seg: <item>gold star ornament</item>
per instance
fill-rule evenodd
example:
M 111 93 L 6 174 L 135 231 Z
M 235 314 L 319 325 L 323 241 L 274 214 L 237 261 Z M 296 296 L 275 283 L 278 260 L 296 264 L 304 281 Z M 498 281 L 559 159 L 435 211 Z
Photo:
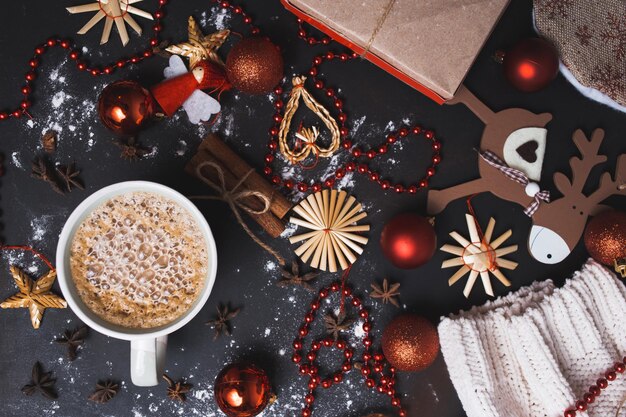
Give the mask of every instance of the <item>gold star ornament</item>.
M 216 52 L 219 49 L 230 34 L 230 30 L 222 30 L 209 35 L 204 35 L 194 18 L 190 16 L 188 20 L 188 41 L 167 47 L 166 51 L 173 54 L 189 58 L 190 68 L 194 68 L 198 62 L 208 59 L 219 65 L 224 66 L 223 62 Z
M 142 29 L 132 16 L 133 15 L 139 16 L 153 21 L 153 16 L 147 12 L 131 5 L 143 1 L 141 0 L 99 0 L 93 3 L 69 7 L 65 9 L 72 14 L 92 12 L 97 12 L 93 16 L 77 33 L 82 35 L 86 33 L 96 25 L 100 20 L 105 19 L 103 31 L 100 44 L 104 44 L 108 42 L 113 24 L 115 23 L 121 40 L 124 47 L 129 41 L 129 37 L 126 25 L 127 24 L 140 35 L 142 34 Z
M 19 292 L 3 301 L 0 305 L 1 308 L 28 308 L 30 312 L 30 316 L 33 328 L 39 329 L 43 315 L 46 308 L 66 308 L 67 304 L 64 299 L 50 292 L 52 286 L 56 278 L 56 270 L 52 269 L 46 274 L 35 282 L 20 269 L 11 265 L 10 270 L 12 275 L 19 290 Z

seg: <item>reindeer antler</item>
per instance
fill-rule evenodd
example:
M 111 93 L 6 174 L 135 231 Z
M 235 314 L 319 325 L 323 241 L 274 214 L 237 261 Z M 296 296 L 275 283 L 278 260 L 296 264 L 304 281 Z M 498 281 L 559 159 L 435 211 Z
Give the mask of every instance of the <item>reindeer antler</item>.
M 580 128 L 573 133 L 573 141 L 581 153 L 581 157 L 572 157 L 570 160 L 570 166 L 572 170 L 572 180 L 570 181 L 565 174 L 558 172 L 554 174 L 554 181 L 557 188 L 563 195 L 567 196 L 573 193 L 578 193 L 582 195 L 582 191 L 589 175 L 593 167 L 606 161 L 607 157 L 598 153 L 600 145 L 604 137 L 604 131 L 601 129 L 597 129 L 592 132 L 590 141 Z
M 599 188 L 589 196 L 590 203 L 594 205 L 598 204 L 610 196 L 615 194 L 626 195 L 626 154 L 623 154 L 618 157 L 614 179 L 612 179 L 610 173 L 608 172 L 603 173 L 600 182 Z

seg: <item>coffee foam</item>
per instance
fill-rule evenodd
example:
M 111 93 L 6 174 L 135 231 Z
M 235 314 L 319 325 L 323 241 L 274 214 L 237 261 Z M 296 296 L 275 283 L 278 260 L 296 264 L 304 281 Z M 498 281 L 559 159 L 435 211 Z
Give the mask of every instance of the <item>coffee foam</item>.
M 202 290 L 208 269 L 208 257 L 205 240 L 198 225 L 189 212 L 173 201 L 157 194 L 142 192 L 133 192 L 114 197 L 92 211 L 79 227 L 72 241 L 70 259 L 73 280 L 83 302 L 99 317 L 109 322 L 129 328 L 151 328 L 168 324 L 184 314 L 192 305 Z

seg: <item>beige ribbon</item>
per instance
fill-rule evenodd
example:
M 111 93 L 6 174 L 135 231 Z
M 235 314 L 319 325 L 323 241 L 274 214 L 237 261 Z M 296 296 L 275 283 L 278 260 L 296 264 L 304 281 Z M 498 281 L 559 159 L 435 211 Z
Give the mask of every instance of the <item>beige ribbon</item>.
M 625 396 L 622 401 L 616 412 L 615 417 L 619 417 L 620 412 L 621 412 L 626 404 L 626 396 Z
M 395 4 L 396 0 L 389 0 L 386 6 L 383 14 L 379 19 L 375 28 L 371 35 L 369 40 L 366 46 L 361 54 L 361 57 L 365 57 L 365 55 L 369 52 L 374 41 L 385 22 L 388 16 L 393 8 Z
M 226 202 L 229 206 L 234 214 L 238 222 L 246 232 L 253 240 L 257 244 L 270 254 L 275 257 L 281 266 L 285 266 L 285 261 L 275 250 L 265 243 L 257 236 L 252 231 L 244 221 L 239 210 L 241 209 L 253 215 L 260 215 L 266 213 L 270 210 L 271 201 L 269 197 L 261 192 L 247 190 L 241 191 L 237 191 L 243 184 L 248 177 L 254 170 L 250 169 L 231 190 L 227 190 L 223 169 L 217 163 L 205 161 L 199 164 L 196 168 L 196 176 L 219 194 L 216 196 L 190 196 L 189 199 L 202 200 L 217 200 Z M 207 177 L 201 172 L 204 167 L 211 167 L 217 172 L 219 180 L 219 185 Z M 256 210 L 246 205 L 243 200 L 249 197 L 253 197 L 258 199 L 263 205 L 262 209 Z

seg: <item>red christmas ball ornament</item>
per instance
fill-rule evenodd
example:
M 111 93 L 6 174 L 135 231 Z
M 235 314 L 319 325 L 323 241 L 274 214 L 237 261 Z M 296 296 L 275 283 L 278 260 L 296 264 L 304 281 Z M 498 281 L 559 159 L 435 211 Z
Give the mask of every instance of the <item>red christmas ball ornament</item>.
M 555 47 L 547 40 L 540 38 L 528 38 L 520 41 L 509 51 L 504 55 L 503 59 L 504 73 L 509 82 L 517 89 L 524 92 L 533 92 L 538 91 L 544 88 L 552 81 L 556 78 L 559 67 L 559 54 Z
M 135 81 L 118 81 L 106 86 L 100 95 L 98 102 L 98 114 L 103 124 L 108 128 L 117 134 L 130 136 L 136 134 L 152 117 L 154 113 L 154 102 L 152 97 L 148 91 Z
M 584 236 L 584 243 L 590 255 L 597 261 L 606 265 L 614 266 L 617 272 L 626 278 L 626 213 L 615 210 L 608 210 L 597 215 L 590 220 L 585 229 Z
M 215 399 L 220 409 L 229 417 L 251 417 L 255 416 L 263 411 L 269 403 L 272 396 L 269 379 L 265 371 L 252 364 L 240 363 L 236 363 L 227 366 L 220 372 L 216 379 L 214 389 Z
M 434 254 L 436 249 L 436 235 L 433 228 L 428 219 L 412 213 L 405 213 L 396 216 L 387 223 L 383 229 L 381 236 L 380 242 L 383 253 L 396 267 L 404 269 L 411 269 L 416 268 L 424 264 L 430 260 Z
M 227 78 L 234 87 L 245 93 L 252 94 L 261 94 L 270 93 L 283 77 L 283 59 L 281 54 L 279 48 L 266 38 L 256 37 L 252 37 L 244 39 L 235 45 L 228 54 L 226 62 L 226 68 Z
M 434 325 L 428 320 L 422 317 L 412 314 L 404 314 L 395 318 L 384 330 L 382 340 L 382 348 L 385 356 L 391 365 L 402 371 L 414 372 L 423 370 L 431 365 L 437 357 L 440 347 L 438 334 Z

